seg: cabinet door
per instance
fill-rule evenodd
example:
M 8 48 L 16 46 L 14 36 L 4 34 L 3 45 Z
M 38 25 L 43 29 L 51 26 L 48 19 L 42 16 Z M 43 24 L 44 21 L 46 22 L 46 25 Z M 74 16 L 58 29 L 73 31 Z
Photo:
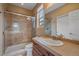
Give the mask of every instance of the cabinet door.
M 39 48 L 41 48 L 37 46 L 39 45 L 34 45 L 34 48 L 32 48 L 36 51 L 37 55 L 35 56 L 41 56 L 44 55 L 40 52 Z
M 32 55 L 35 56 L 42 56 L 39 54 L 39 50 L 38 52 L 37 48 L 34 47 L 33 50 Z
M 46 49 L 41 46 L 37 44 L 37 45 L 38 50 L 42 53 L 42 56 L 48 56 L 48 53 Z
M 54 55 L 45 49 L 45 48 L 38 44 L 34 42 L 33 43 L 33 55 L 36 56 L 54 56 Z
M 39 55 L 35 49 L 33 47 L 32 55 L 35 56 L 39 56 Z
M 4 16 L 3 18 L 3 12 L 2 7 L 3 9 L 1 2 L 0 4 L 0 13 L 1 11 L 0 16 L 0 55 L 2 55 L 4 51 L 4 38 L 3 40 L 4 36 L 3 38 L 3 33 L 4 27 L 3 20 Z
M 37 44 L 35 42 L 33 46 L 33 51 L 36 51 L 36 54 L 37 52 L 36 57 L 37 55 L 38 54 L 40 56 L 48 56 L 48 54 L 46 50 Z M 34 55 L 34 54 L 33 53 L 33 55 Z

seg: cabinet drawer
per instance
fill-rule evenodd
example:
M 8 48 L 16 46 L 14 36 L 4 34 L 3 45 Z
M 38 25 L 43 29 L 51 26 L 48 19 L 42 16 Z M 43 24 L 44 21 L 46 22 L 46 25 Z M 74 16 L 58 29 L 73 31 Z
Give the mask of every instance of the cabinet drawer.
M 42 52 L 42 56 L 48 56 L 48 52 L 41 46 L 35 43 L 34 42 L 34 46 L 32 47 L 35 47 L 41 54 Z

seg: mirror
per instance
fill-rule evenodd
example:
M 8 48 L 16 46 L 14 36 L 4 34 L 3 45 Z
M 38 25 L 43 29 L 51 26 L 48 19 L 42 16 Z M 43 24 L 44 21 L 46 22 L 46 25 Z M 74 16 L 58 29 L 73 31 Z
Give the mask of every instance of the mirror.
M 46 19 L 46 21 L 45 21 L 45 33 L 46 35 L 50 35 L 50 36 L 62 36 L 63 38 L 71 39 L 71 40 L 76 40 L 79 41 L 79 28 L 78 28 L 78 25 L 79 25 L 79 10 L 74 10 L 74 11 L 71 11 L 66 13 L 65 14 L 57 15 L 58 16 L 54 15 L 55 13 L 51 15 L 48 15 L 46 16 L 47 19 Z M 55 17 L 51 16 L 54 15 Z M 57 14 L 57 13 L 56 13 Z M 47 17 L 48 17 L 48 18 Z

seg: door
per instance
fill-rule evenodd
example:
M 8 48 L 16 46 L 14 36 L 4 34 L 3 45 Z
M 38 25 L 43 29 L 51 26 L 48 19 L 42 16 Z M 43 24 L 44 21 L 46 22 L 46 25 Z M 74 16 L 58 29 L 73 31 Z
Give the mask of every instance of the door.
M 6 19 L 6 23 L 7 27 L 6 25 L 5 36 L 5 47 L 7 47 L 13 45 L 25 43 L 30 42 L 32 37 L 32 21 L 31 20 L 27 20 L 27 18 L 22 16 L 15 15 L 7 13 L 5 16 L 6 17 L 5 21 Z M 31 19 L 31 18 L 30 17 L 30 19 Z
M 2 10 L 3 12 L 2 8 L 2 4 L 0 4 L 0 55 L 2 55 L 4 51 L 4 42 L 3 29 L 4 29 L 3 22 L 4 18 L 3 20 L 3 14 Z

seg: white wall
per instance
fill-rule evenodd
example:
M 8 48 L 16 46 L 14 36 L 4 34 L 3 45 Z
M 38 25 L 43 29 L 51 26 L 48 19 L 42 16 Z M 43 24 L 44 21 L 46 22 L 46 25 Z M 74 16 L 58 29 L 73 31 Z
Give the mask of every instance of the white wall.
M 1 11 L 0 16 L 0 55 L 2 55 L 3 51 L 3 43 L 4 45 L 3 40 L 3 17 L 2 8 L 2 4 L 0 4 L 0 13 Z

